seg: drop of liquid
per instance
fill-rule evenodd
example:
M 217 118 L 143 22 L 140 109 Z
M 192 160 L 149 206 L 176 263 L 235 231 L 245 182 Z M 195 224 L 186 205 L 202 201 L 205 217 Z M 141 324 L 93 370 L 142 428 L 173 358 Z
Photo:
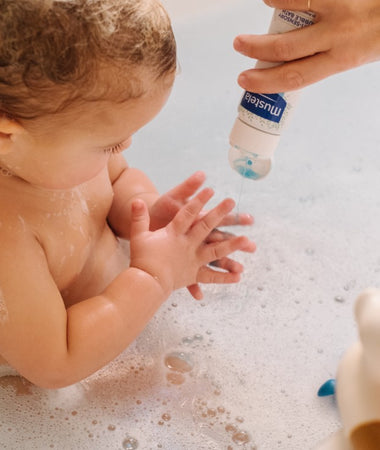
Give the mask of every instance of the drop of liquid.
M 162 415 L 162 419 L 165 421 L 170 421 L 171 419 L 171 415 L 169 413 L 165 413 Z
M 230 433 L 235 433 L 237 432 L 237 428 L 234 424 L 228 423 L 227 425 L 226 423 L 225 430 Z
M 173 352 L 165 357 L 165 364 L 169 369 L 177 372 L 184 373 L 190 372 L 193 368 L 193 363 L 189 355 L 183 352 Z
M 166 375 L 168 382 L 174 385 L 180 385 L 184 383 L 185 382 L 185 378 L 183 374 L 176 372 L 171 372 Z
M 123 441 L 122 445 L 123 449 L 130 450 L 135 450 L 138 448 L 139 444 L 137 440 L 134 438 L 132 437 L 128 437 Z
M 233 434 L 232 439 L 234 443 L 240 446 L 241 445 L 248 444 L 246 443 L 250 442 L 250 438 L 249 434 L 246 431 L 240 430 Z
M 215 417 L 216 415 L 216 410 L 212 408 L 208 408 L 207 411 L 207 416 L 211 417 Z
M 193 341 L 193 338 L 189 336 L 182 338 L 182 343 L 186 345 L 190 345 Z

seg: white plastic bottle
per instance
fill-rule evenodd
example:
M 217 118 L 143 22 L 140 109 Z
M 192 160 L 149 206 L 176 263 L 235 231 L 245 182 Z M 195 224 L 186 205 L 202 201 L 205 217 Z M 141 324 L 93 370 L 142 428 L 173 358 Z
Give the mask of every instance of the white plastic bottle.
M 293 110 L 300 91 L 272 94 L 259 94 L 246 91 L 243 95 L 238 111 L 238 115 L 230 135 L 230 141 L 229 160 L 231 167 L 244 177 L 255 180 L 261 179 L 269 173 L 272 165 L 272 158 L 279 141 L 281 132 L 288 121 Z M 275 9 L 269 30 L 270 34 L 281 33 L 310 25 L 314 22 L 314 14 L 310 12 L 303 12 Z M 258 61 L 255 68 L 264 68 L 273 67 L 282 63 L 273 63 Z

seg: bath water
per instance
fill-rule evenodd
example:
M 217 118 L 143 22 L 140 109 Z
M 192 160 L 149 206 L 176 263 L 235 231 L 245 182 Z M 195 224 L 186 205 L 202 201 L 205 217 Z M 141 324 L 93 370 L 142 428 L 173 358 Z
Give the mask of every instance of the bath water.
M 128 437 L 123 441 L 122 445 L 123 449 L 130 450 L 135 450 L 138 448 L 139 444 L 137 440 L 134 438 L 132 437 Z

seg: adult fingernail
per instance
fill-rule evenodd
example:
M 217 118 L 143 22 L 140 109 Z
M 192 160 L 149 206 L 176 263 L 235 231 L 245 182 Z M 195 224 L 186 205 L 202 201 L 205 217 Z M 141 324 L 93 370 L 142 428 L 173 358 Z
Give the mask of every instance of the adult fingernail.
M 244 73 L 243 73 L 238 76 L 238 83 L 242 88 L 247 83 L 248 79 L 246 74 Z
M 241 51 L 242 45 L 242 41 L 240 36 L 237 36 L 234 40 L 233 45 L 234 49 L 238 51 Z

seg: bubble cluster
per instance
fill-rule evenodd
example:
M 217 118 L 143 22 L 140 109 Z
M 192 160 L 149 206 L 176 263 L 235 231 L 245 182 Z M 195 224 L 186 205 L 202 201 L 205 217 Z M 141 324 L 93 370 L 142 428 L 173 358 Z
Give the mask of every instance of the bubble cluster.
M 165 356 L 164 361 L 165 366 L 169 369 L 169 371 L 166 376 L 168 382 L 174 385 L 179 385 L 185 383 L 185 374 L 187 374 L 193 370 L 194 364 L 190 354 L 183 352 L 179 352 L 175 351 L 170 353 Z
M 208 428 L 219 434 L 224 442 L 230 442 L 227 448 L 233 449 L 233 443 L 234 444 L 246 450 L 252 450 L 256 448 L 249 432 L 241 427 L 245 420 L 243 416 L 237 416 L 233 417 L 231 411 L 222 404 L 216 404 L 216 405 L 209 400 L 202 398 L 196 398 L 193 403 L 193 415 L 194 419 L 203 429 Z M 220 395 L 220 390 L 215 390 L 213 395 Z
M 135 438 L 131 437 L 128 437 L 124 439 L 122 443 L 122 448 L 126 450 L 134 450 L 138 449 L 139 445 L 139 443 Z

